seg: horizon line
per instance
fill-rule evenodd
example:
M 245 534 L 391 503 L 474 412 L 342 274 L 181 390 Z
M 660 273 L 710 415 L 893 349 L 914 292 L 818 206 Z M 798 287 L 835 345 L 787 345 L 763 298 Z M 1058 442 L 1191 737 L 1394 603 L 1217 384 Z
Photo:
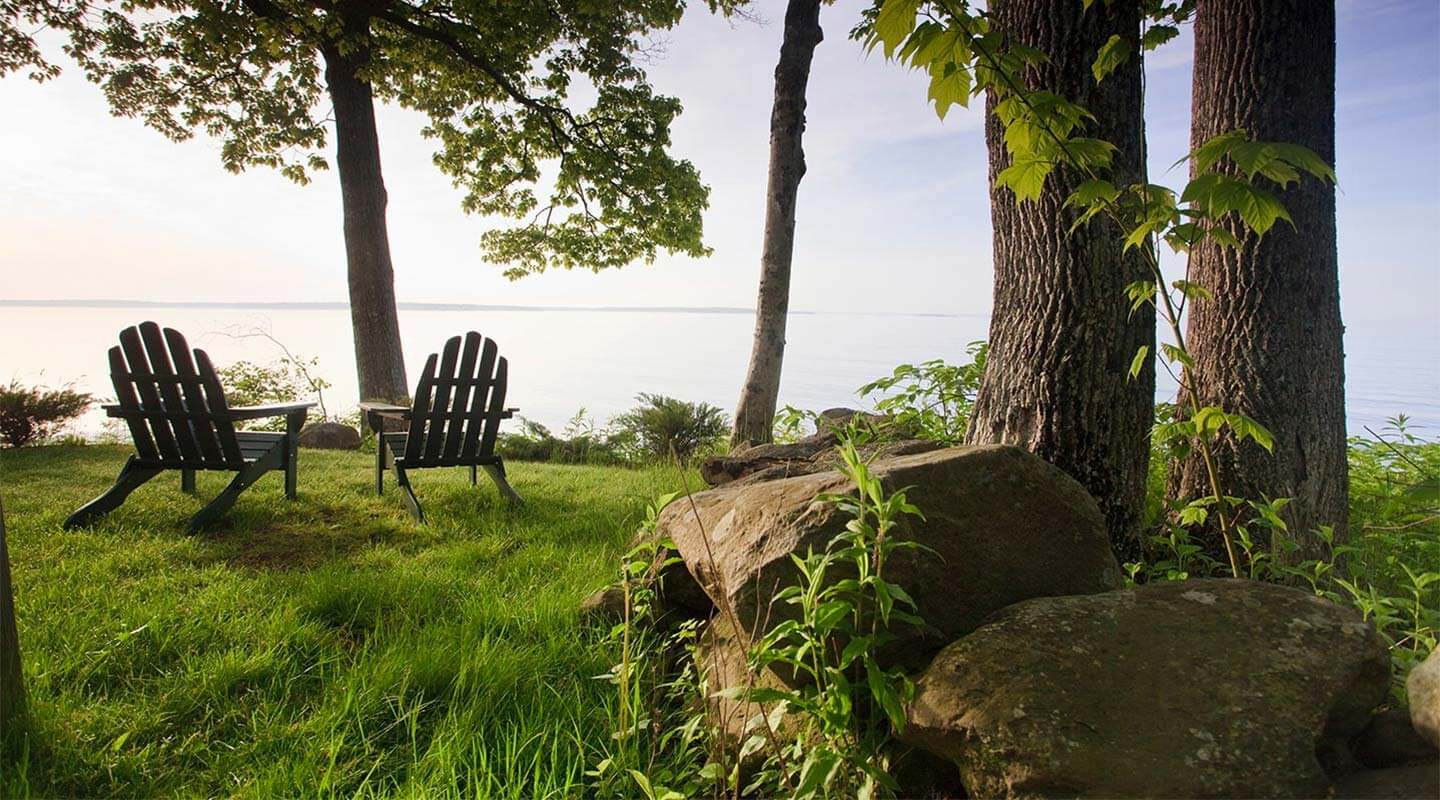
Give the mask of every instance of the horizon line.
M 323 301 L 183 301 L 99 298 L 95 299 L 0 299 L 0 307 L 63 308 L 163 308 L 306 310 L 345 310 L 351 305 L 347 302 Z M 568 312 L 733 314 L 754 315 L 754 308 L 725 306 L 595 306 L 492 304 L 412 301 L 399 301 L 396 308 L 402 310 L 441 311 L 545 311 Z M 955 317 L 981 317 L 989 315 L 976 313 L 911 311 L 866 311 L 790 310 L 790 315 L 847 314 L 868 314 L 886 316 Z

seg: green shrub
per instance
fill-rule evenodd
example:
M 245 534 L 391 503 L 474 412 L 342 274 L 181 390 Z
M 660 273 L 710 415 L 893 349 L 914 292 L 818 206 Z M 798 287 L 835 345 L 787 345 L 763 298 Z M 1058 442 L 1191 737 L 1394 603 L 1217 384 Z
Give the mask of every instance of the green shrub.
M 914 687 L 902 668 L 880 666 L 877 654 L 895 638 L 892 629 L 902 626 L 925 627 L 905 589 L 889 580 L 885 567 L 890 558 L 900 550 L 927 550 L 919 543 L 893 536 L 905 516 L 923 517 L 921 510 L 908 502 L 904 488 L 888 494 L 861 456 L 853 438 L 841 438 L 842 472 L 857 485 L 856 495 L 824 494 L 816 500 L 834 505 L 851 519 L 823 550 L 791 555 L 797 570 L 796 582 L 777 592 L 774 602 L 791 607 L 791 613 L 750 647 L 750 664 L 757 673 L 769 668 L 792 670 L 801 678 L 796 685 L 736 687 L 726 691 L 778 714 L 794 714 L 797 729 L 791 734 L 772 722 L 768 713 L 757 714 L 740 749 L 764 754 L 764 762 L 745 795 L 805 798 L 891 796 L 900 788 L 889 775 L 892 738 L 906 726 L 905 705 L 913 699 Z
M 1382 432 L 1349 440 L 1350 515 L 1348 540 L 1335 545 L 1333 529 L 1323 528 L 1316 535 L 1330 546 L 1328 556 L 1291 565 L 1289 557 L 1297 548 L 1280 512 L 1289 500 L 1256 501 L 1229 497 L 1236 520 L 1236 541 L 1243 576 L 1300 587 L 1357 610 L 1375 626 L 1391 650 L 1394 697 L 1403 701 L 1403 680 L 1409 669 L 1435 649 L 1440 632 L 1440 443 L 1415 436 L 1403 415 L 1392 419 Z M 1134 583 L 1229 574 L 1229 568 L 1208 557 L 1191 539 L 1187 527 L 1204 506 L 1177 508 L 1163 500 L 1165 453 L 1158 444 L 1152 469 L 1163 477 L 1151 480 L 1152 505 L 1161 507 L 1147 560 L 1125 565 Z
M 858 397 L 873 404 L 874 412 L 889 419 L 867 432 L 874 440 L 907 439 L 928 439 L 951 445 L 963 442 L 988 355 L 988 343 L 974 340 L 965 348 L 969 359 L 958 365 L 935 359 L 915 364 L 899 364 L 889 375 L 866 384 L 855 391 Z M 818 413 L 786 405 L 775 414 L 773 438 L 776 442 L 792 442 L 819 428 L 822 422 Z
M 1401 550 L 1429 547 L 1429 552 L 1411 552 L 1414 557 L 1426 556 L 1429 563 L 1440 563 L 1440 511 L 1440 440 L 1427 440 L 1413 433 L 1405 414 L 1388 420 L 1385 428 L 1367 437 L 1352 437 L 1349 442 L 1349 457 L 1351 530 L 1369 540 L 1392 540 Z M 1362 561 L 1372 564 L 1390 548 L 1383 548 L 1377 554 L 1361 553 Z
M 776 412 L 772 429 L 772 440 L 776 443 L 792 443 L 818 430 L 819 413 L 812 411 L 798 408 L 792 405 L 786 405 Z
M 1398 415 L 1378 433 L 1352 438 L 1349 445 L 1350 501 L 1349 542 L 1334 548 L 1343 576 L 1337 577 L 1331 590 L 1370 618 L 1390 644 L 1396 665 L 1397 685 L 1402 672 L 1435 650 L 1440 633 L 1440 440 L 1422 438 L 1411 432 L 1406 415 Z
M 522 417 L 517 419 L 521 432 L 503 434 L 498 438 L 497 451 L 504 458 L 520 461 L 532 461 L 574 464 L 611 465 L 624 463 L 627 457 L 612 440 L 608 431 L 598 429 L 583 407 L 570 419 L 560 437 L 556 436 L 544 425 Z
M 672 458 L 682 463 L 688 463 L 695 458 L 719 447 L 729 432 L 729 421 L 721 408 L 705 403 L 692 403 L 661 395 L 642 393 L 636 396 L 642 404 L 612 420 L 611 440 L 637 460 L 667 459 Z
M 679 562 L 671 542 L 653 537 L 661 511 L 679 495 L 674 492 L 659 496 L 647 508 L 636 538 L 640 543 L 622 557 L 618 587 L 623 598 L 623 615 L 604 634 L 603 643 L 614 659 L 609 670 L 595 677 L 613 686 L 613 697 L 603 706 L 610 735 L 598 741 L 598 759 L 588 772 L 584 796 L 600 798 L 655 798 L 720 796 L 715 791 L 726 771 L 724 751 L 705 723 L 706 692 L 695 664 L 700 621 L 692 619 L 669 625 L 661 598 L 665 569 Z
M 856 392 L 863 398 L 875 397 L 874 410 L 893 419 L 897 428 L 917 437 L 956 445 L 963 440 L 984 369 L 988 352 L 988 343 L 976 340 L 967 346 L 968 361 L 957 366 L 938 359 L 915 364 L 900 364 L 891 374 L 863 386 Z
M 320 405 L 320 417 L 330 419 L 324 404 L 323 390 L 331 387 L 329 383 L 312 375 L 310 370 L 318 365 L 318 359 L 305 360 L 287 356 L 265 365 L 242 360 L 218 369 L 217 373 L 225 392 L 227 403 L 233 407 L 296 402 L 314 398 Z M 260 430 L 284 430 L 284 419 L 275 418 L 248 423 L 248 428 Z
M 81 415 L 94 402 L 91 395 L 74 391 L 69 385 L 54 389 L 37 386 L 31 387 L 23 386 L 16 380 L 0 388 L 0 443 L 12 447 L 19 447 L 46 442 L 68 423 Z

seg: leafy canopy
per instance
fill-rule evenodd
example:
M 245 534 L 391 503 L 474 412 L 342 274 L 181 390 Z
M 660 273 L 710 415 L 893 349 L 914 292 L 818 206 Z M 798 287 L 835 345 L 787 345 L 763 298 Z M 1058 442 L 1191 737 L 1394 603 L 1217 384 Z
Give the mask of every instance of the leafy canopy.
M 222 141 L 221 162 L 232 172 L 255 166 L 274 167 L 299 184 L 324 168 L 329 113 L 323 69 L 327 58 L 349 58 L 363 63 L 360 73 L 378 99 L 422 112 L 430 119 L 423 132 L 439 144 L 434 163 L 463 190 L 465 211 L 512 220 L 511 225 L 482 234 L 484 254 L 514 277 L 552 267 L 601 269 L 654 258 L 659 249 L 696 256 L 710 253 L 702 242 L 702 214 L 709 196 L 693 164 L 670 155 L 670 126 L 682 107 L 677 99 L 655 94 L 644 72 L 645 34 L 674 26 L 684 10 L 683 0 L 626 0 L 558 3 L 534 0 L 0 0 L 0 75 L 23 70 L 38 81 L 53 77 L 60 69 L 33 37 L 45 27 L 67 34 L 66 51 L 103 90 L 116 114 L 138 118 L 175 141 L 203 132 Z

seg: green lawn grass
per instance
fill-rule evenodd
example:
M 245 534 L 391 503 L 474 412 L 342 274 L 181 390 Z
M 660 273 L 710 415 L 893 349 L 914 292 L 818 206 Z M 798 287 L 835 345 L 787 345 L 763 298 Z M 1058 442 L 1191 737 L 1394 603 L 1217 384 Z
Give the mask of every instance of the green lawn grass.
M 0 492 L 5 499 L 25 669 L 35 724 L 29 750 L 19 761 L 0 762 L 0 797 L 115 796 L 368 797 L 372 796 L 532 798 L 591 794 L 584 772 L 609 754 L 615 691 L 597 679 L 617 658 L 602 633 L 581 627 L 575 610 L 581 597 L 615 578 L 619 556 L 655 496 L 699 481 L 666 467 L 636 469 L 524 463 L 511 466 L 511 480 L 529 504 L 509 510 L 486 480 L 473 489 L 462 469 L 420 471 L 413 477 L 431 524 L 414 526 L 395 492 L 373 496 L 371 454 L 301 451 L 301 500 L 285 502 L 279 472 L 261 479 L 214 529 L 196 537 L 183 534 L 189 517 L 229 479 L 225 474 L 201 474 L 198 498 L 180 493 L 178 474 L 164 474 L 89 531 L 65 532 L 60 521 L 112 482 L 128 448 L 93 446 L 0 450 Z M 1391 641 L 1398 675 L 1429 651 L 1440 623 L 1440 573 L 1428 578 L 1440 549 L 1434 500 L 1440 443 L 1351 443 L 1352 547 L 1342 567 L 1356 591 L 1330 586 L 1330 597 L 1361 609 Z
M 433 796 L 539 797 L 583 794 L 583 774 L 605 742 L 610 686 L 593 678 L 611 664 L 603 637 L 577 623 L 577 601 L 614 577 L 618 557 L 652 497 L 683 484 L 675 468 L 632 469 L 540 464 L 511 465 L 511 481 L 529 504 L 509 510 L 487 480 L 474 490 L 464 469 L 421 471 L 412 478 L 431 523 L 413 525 L 395 492 L 373 496 L 370 455 L 302 450 L 299 502 L 284 501 L 280 472 L 263 478 L 211 532 L 185 536 L 185 521 L 229 479 L 224 473 L 201 474 L 198 499 L 179 492 L 177 472 L 161 475 L 92 529 L 67 533 L 59 525 L 69 512 L 110 485 L 127 448 L 94 446 L 0 450 L 0 489 L 5 501 L 25 671 L 35 725 L 28 752 L 17 762 L 0 764 L 0 796 Z

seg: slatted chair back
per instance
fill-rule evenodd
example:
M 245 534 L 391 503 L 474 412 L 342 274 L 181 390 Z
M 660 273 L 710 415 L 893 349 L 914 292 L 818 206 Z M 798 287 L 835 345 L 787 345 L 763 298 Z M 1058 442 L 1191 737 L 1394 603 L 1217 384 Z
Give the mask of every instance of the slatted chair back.
M 109 349 L 111 373 L 119 410 L 113 414 L 126 420 L 141 463 L 146 466 L 192 469 L 242 469 L 245 464 L 223 391 L 208 355 L 201 349 L 191 350 L 182 334 L 172 328 L 161 329 L 155 322 L 146 322 L 120 332 L 120 344 Z
M 500 423 L 504 413 L 508 366 L 506 358 L 498 356 L 496 343 L 472 331 L 461 337 L 450 338 L 440 354 L 431 354 L 427 360 L 415 394 L 403 460 L 407 466 L 451 466 L 475 464 L 492 456 Z

